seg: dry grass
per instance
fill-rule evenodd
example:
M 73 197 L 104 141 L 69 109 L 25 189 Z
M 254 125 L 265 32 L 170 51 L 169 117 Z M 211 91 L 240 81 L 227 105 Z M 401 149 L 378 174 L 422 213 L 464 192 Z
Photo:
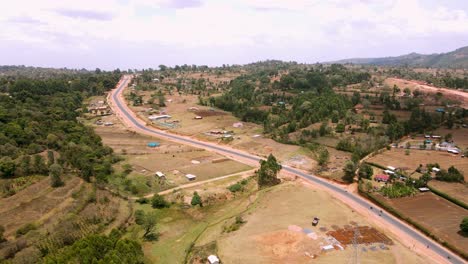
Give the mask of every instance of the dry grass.
M 445 182 L 434 180 L 433 180 L 429 182 L 429 186 L 434 188 L 455 198 L 467 204 L 468 204 L 468 187 L 466 183 L 453 183 Z
M 248 222 L 237 231 L 224 236 L 218 239 L 218 252 L 222 260 L 228 263 L 310 263 L 312 259 L 304 254 L 306 253 L 319 255 L 313 262 L 328 263 L 340 263 L 348 261 L 354 252 L 350 249 L 320 253 L 320 247 L 321 237 L 327 235 L 318 228 L 325 227 L 329 230 L 335 225 L 342 226 L 354 222 L 360 225 L 369 225 L 366 219 L 332 197 L 324 191 L 310 189 L 298 183 L 288 183 L 276 187 L 264 193 L 259 199 L 255 207 L 242 217 Z M 427 261 L 417 256 L 397 242 L 394 246 L 390 246 L 392 250 L 369 252 L 361 258 L 363 263 L 393 263 L 403 255 L 407 263 L 423 263 Z M 318 240 L 309 239 L 305 234 L 288 231 L 288 225 L 295 225 L 312 230 L 319 236 Z M 314 216 L 320 217 L 320 224 L 316 227 L 312 227 L 311 222 Z

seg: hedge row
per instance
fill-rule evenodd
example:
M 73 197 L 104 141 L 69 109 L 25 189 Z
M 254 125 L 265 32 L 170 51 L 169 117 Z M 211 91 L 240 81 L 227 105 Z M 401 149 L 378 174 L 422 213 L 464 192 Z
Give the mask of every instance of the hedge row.
M 436 194 L 461 207 L 468 210 L 468 205 L 462 201 L 459 200 L 449 195 L 434 188 L 429 186 L 427 186 L 432 192 Z
M 367 160 L 365 163 L 372 166 L 385 170 L 387 170 L 387 168 L 379 164 L 371 162 L 367 162 Z
M 383 208 L 395 216 L 405 221 L 425 234 L 436 241 L 440 243 L 447 248 L 451 250 L 462 257 L 466 260 L 468 260 L 468 253 L 461 250 L 441 239 L 435 235 L 429 230 L 410 218 L 402 214 L 386 203 L 377 198 L 373 195 L 362 190 L 360 182 L 358 188 L 359 193 L 370 200 Z

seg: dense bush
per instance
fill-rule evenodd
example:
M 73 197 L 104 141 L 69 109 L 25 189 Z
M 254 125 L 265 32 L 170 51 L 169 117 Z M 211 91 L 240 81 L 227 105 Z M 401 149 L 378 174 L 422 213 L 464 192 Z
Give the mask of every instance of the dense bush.
M 157 208 L 159 209 L 166 208 L 170 207 L 170 203 L 165 200 L 164 197 L 158 194 L 156 194 L 152 197 L 151 202 L 151 204 L 153 208 Z
M 464 182 L 464 175 L 457 169 L 453 166 L 451 166 L 448 170 L 448 171 L 443 170 L 443 169 L 436 173 L 436 179 L 441 181 L 452 182 Z
M 391 198 L 398 198 L 413 195 L 417 193 L 417 190 L 412 186 L 405 185 L 399 182 L 397 182 L 391 185 L 382 187 L 381 191 L 384 196 Z

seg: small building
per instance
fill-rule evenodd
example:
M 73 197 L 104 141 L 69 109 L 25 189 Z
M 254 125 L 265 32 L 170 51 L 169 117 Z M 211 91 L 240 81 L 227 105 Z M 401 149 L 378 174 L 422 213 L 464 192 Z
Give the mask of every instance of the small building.
M 106 122 L 105 121 L 104 126 L 112 126 L 115 125 L 111 122 Z
M 459 149 L 451 148 L 446 151 L 453 154 L 459 154 L 460 152 L 460 150 Z
M 165 178 L 165 174 L 159 171 L 158 170 L 155 174 L 158 178 L 163 179 Z
M 417 189 L 421 192 L 426 192 L 430 191 L 430 189 L 426 187 L 421 187 Z
M 210 255 L 209 257 L 208 255 L 208 259 L 207 257 L 209 263 L 212 264 L 219 264 L 220 262 L 219 258 L 215 255 Z
M 436 167 L 433 167 L 432 170 L 432 172 L 436 172 L 434 173 L 440 172 L 440 169 Z
M 384 173 L 388 174 L 386 175 L 391 175 L 395 174 L 395 172 L 391 170 L 384 170 Z
M 426 135 L 424 136 L 426 139 L 431 138 L 431 135 Z
M 434 139 L 439 139 L 442 137 L 438 135 L 432 135 L 431 137 Z
M 157 147 L 161 146 L 160 145 L 160 143 L 158 142 L 149 142 L 147 145 L 147 146 L 152 148 Z
M 381 174 L 383 175 L 378 175 L 374 176 L 374 180 L 378 181 L 379 182 L 387 182 L 389 180 L 389 176 L 387 175 L 385 175 Z
M 334 249 L 333 245 L 324 245 L 326 246 L 322 246 L 321 248 L 323 251 L 327 251 L 332 250 Z
M 186 174 L 185 177 L 190 181 L 192 181 L 196 179 L 196 175 L 190 174 Z
M 203 117 L 201 116 L 195 116 L 194 119 L 200 120 L 198 119 L 203 119 Z
M 389 170 L 394 171 L 397 169 L 395 167 L 391 166 L 387 166 L 388 171 Z
M 445 112 L 445 109 L 443 108 L 438 108 L 437 107 L 436 112 L 443 113 Z

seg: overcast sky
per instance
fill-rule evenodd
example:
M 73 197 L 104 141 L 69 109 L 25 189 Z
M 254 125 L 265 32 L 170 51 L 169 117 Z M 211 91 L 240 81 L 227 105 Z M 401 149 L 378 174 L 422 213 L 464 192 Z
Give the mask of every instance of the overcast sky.
M 468 0 L 235 0 L 15 0 L 3 2 L 0 14 L 0 65 L 26 65 L 50 67 L 120 69 L 156 67 L 160 64 L 173 65 L 188 64 L 209 65 L 240 64 L 269 59 L 291 60 L 311 63 L 355 57 L 395 56 L 412 52 L 424 53 L 445 52 L 468 45 Z

